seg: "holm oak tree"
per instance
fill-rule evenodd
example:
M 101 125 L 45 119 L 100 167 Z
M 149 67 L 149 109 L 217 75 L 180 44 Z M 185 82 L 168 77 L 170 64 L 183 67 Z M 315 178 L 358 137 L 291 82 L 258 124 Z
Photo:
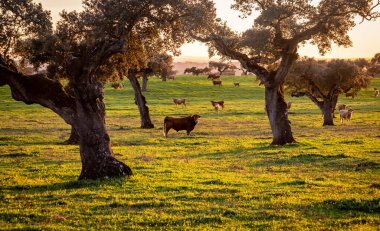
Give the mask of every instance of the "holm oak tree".
M 8 85 L 15 100 L 22 101 L 28 104 L 36 103 L 48 108 L 56 113 L 75 129 L 79 137 L 80 152 L 82 167 L 79 179 L 92 179 L 132 175 L 132 170 L 125 164 L 113 157 L 110 140 L 105 123 L 105 106 L 103 102 L 103 85 L 98 80 L 100 67 L 117 55 L 127 54 L 133 58 L 134 45 L 142 41 L 139 36 L 148 31 L 156 32 L 156 36 L 164 38 L 167 43 L 177 47 L 180 43 L 174 43 L 170 41 L 189 40 L 184 30 L 192 26 L 194 32 L 199 33 L 204 30 L 200 24 L 194 25 L 195 19 L 199 20 L 203 17 L 214 17 L 215 13 L 205 14 L 198 9 L 212 8 L 213 3 L 208 1 L 188 0 L 129 0 L 125 1 L 111 0 L 83 0 L 83 12 L 63 12 L 55 30 L 52 30 L 50 14 L 43 10 L 41 4 L 35 4 L 30 0 L 9 0 L 0 2 L 0 86 Z M 17 62 L 19 58 L 24 59 L 38 67 L 43 64 L 47 65 L 49 78 L 39 75 L 28 76 L 19 71 Z M 59 76 L 68 80 L 69 90 L 66 90 L 60 82 L 53 76 Z M 134 67 L 129 66 L 128 72 Z
M 287 108 L 284 96 L 284 85 L 285 79 L 292 65 L 298 57 L 298 47 L 308 41 L 318 46 L 319 50 L 322 54 L 331 49 L 331 44 L 335 43 L 341 46 L 350 46 L 351 42 L 348 33 L 356 24 L 355 18 L 360 17 L 364 20 L 371 20 L 380 16 L 374 9 L 380 5 L 380 1 L 366 0 L 322 0 L 318 1 L 302 0 L 236 0 L 232 7 L 241 12 L 243 17 L 249 15 L 254 12 L 259 14 L 254 21 L 252 28 L 242 33 L 233 32 L 221 19 L 215 18 L 209 30 L 202 34 L 189 30 L 193 37 L 208 44 L 210 48 L 210 55 L 217 53 L 230 59 L 238 60 L 246 70 L 255 74 L 260 81 L 265 85 L 265 106 L 273 136 L 272 144 L 279 145 L 295 142 L 291 129 L 291 124 L 288 118 Z M 268 68 L 272 64 L 277 64 L 275 69 Z

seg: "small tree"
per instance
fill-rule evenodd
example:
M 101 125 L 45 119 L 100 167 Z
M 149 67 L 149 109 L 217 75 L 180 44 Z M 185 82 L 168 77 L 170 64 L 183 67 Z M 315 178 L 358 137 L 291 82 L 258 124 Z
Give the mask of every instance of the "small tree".
M 191 73 L 193 75 L 199 76 L 199 75 L 208 73 L 210 70 L 211 69 L 207 67 L 203 68 L 191 67 L 192 68 L 187 68 L 184 70 L 184 74 L 189 73 Z
M 356 65 L 354 61 L 341 60 L 323 61 L 317 61 L 313 59 L 303 59 L 296 62 L 291 69 L 286 79 L 285 85 L 293 97 L 307 96 L 312 102 L 316 104 L 322 112 L 324 121 L 322 126 L 329 125 L 334 125 L 333 120 L 335 108 L 340 94 L 349 92 L 355 95 L 363 88 L 368 87 L 370 80 L 363 70 L 363 69 Z
M 216 69 L 219 73 L 219 75 L 222 75 L 225 71 L 229 70 L 233 69 L 231 70 L 237 69 L 237 67 L 230 63 L 221 62 L 211 61 L 209 63 L 209 68 L 212 69 Z

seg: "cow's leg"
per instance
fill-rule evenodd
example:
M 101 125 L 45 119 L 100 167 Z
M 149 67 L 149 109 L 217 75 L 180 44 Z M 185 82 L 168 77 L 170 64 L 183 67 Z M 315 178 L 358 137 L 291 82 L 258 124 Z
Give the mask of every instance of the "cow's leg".
M 167 128 L 166 124 L 164 124 L 164 135 L 167 139 L 167 135 L 170 129 L 171 128 Z

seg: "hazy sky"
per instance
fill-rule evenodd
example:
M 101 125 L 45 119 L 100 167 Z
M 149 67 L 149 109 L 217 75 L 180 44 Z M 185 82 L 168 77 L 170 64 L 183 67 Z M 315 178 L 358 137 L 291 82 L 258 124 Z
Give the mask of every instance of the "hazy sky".
M 333 50 L 322 57 L 329 58 L 347 58 L 370 57 L 374 56 L 374 54 L 380 52 L 380 20 L 373 22 L 363 22 L 362 24 L 358 24 L 349 34 L 353 42 L 353 46 L 348 48 L 333 46 Z M 219 17 L 226 21 L 231 28 L 237 31 L 243 31 L 251 27 L 253 21 L 253 17 L 242 19 L 239 18 L 239 13 L 230 9 L 230 6 L 233 0 L 215 0 L 218 17 Z M 33 0 L 36 2 L 41 2 L 44 8 L 50 10 L 54 21 L 56 21 L 59 17 L 58 13 L 64 9 L 68 11 L 81 9 L 81 0 L 67 0 L 63 1 L 55 0 Z M 182 55 L 176 60 L 185 59 L 192 57 L 192 59 L 197 58 L 205 60 L 208 56 L 207 51 L 207 47 L 199 42 L 196 42 L 191 44 L 187 44 L 182 47 Z M 303 56 L 317 57 L 318 58 L 323 56 L 320 56 L 316 47 L 311 45 L 307 45 L 300 49 L 300 54 Z

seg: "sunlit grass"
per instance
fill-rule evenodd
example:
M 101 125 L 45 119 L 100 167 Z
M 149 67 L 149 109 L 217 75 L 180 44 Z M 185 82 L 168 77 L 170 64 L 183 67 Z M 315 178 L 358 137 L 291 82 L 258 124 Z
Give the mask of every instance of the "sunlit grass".
M 70 127 L 52 112 L 37 105 L 26 105 L 11 99 L 9 87 L 0 87 L 0 221 L 1 229 L 92 229 L 96 230 L 149 229 L 179 229 L 276 230 L 280 229 L 303 230 L 377 230 L 380 224 L 380 99 L 373 96 L 373 87 L 380 87 L 380 79 L 374 79 L 371 88 L 362 91 L 356 99 L 341 98 L 340 101 L 355 109 L 351 125 L 340 125 L 337 118 L 333 127 L 322 127 L 321 113 L 312 102 L 304 98 L 286 98 L 293 102 L 290 117 L 293 131 L 298 143 L 279 147 L 269 146 L 271 139 L 270 127 L 264 111 L 264 89 L 254 82 L 254 77 L 223 77 L 223 87 L 214 87 L 206 77 L 179 76 L 175 81 L 162 82 L 155 78 L 150 79 L 146 95 L 155 129 L 139 129 L 139 116 L 128 81 L 125 89 L 115 90 L 108 85 L 106 89 L 107 124 L 115 156 L 130 166 L 135 174 L 130 178 L 77 182 L 81 167 L 78 147 L 60 144 L 69 136 Z M 185 132 L 169 131 L 169 139 L 162 136 L 163 118 L 168 115 L 177 116 L 196 114 L 201 114 L 200 122 L 189 137 Z M 212 108 L 210 100 L 224 100 L 226 108 L 218 114 Z M 173 97 L 187 98 L 187 108 L 176 107 L 172 101 Z M 232 82 L 240 82 L 241 87 L 234 87 Z

